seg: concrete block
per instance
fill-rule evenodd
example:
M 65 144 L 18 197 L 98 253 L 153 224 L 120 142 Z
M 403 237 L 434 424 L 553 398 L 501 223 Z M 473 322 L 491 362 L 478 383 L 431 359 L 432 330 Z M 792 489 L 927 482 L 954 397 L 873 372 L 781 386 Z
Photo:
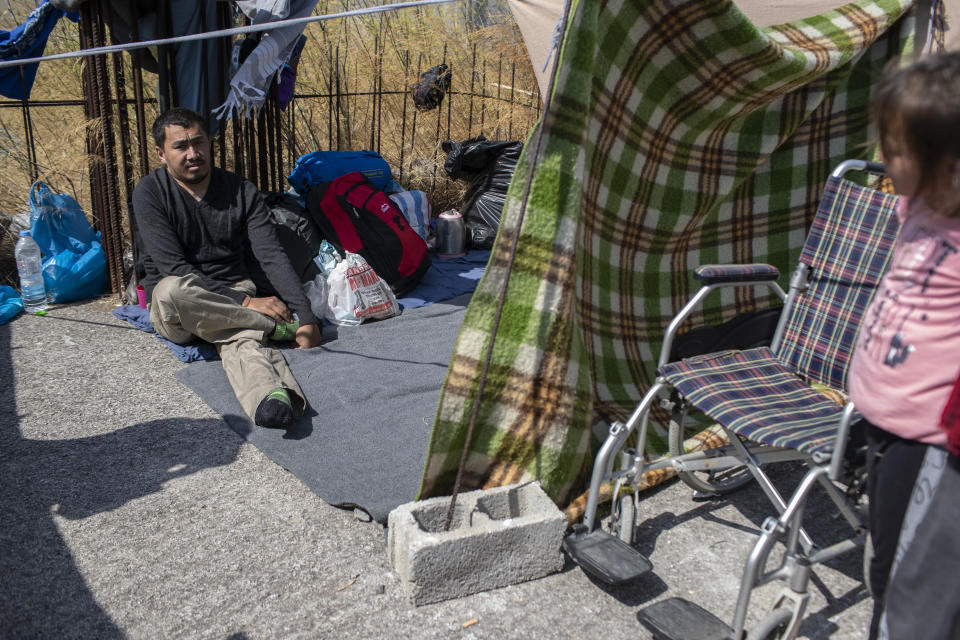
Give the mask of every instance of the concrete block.
M 560 545 L 567 525 L 565 517 L 537 483 L 530 482 L 459 494 L 450 529 L 443 531 L 450 497 L 440 497 L 398 506 L 388 516 L 388 554 L 392 565 L 398 573 L 415 605 L 428 604 L 534 579 L 559 571 L 564 563 Z

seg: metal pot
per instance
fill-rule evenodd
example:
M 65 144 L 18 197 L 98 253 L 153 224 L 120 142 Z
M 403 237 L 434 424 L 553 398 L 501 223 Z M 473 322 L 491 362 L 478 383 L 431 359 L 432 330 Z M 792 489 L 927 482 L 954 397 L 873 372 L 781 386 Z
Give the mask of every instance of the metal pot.
M 458 211 L 450 210 L 440 214 L 437 223 L 437 247 L 438 257 L 445 258 L 459 257 L 465 255 L 466 232 L 464 219 Z

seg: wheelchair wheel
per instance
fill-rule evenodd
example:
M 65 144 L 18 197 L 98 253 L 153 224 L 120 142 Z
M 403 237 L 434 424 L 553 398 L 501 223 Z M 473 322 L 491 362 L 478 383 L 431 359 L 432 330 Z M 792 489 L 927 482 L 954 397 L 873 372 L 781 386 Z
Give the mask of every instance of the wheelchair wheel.
M 620 539 L 628 544 L 632 545 L 635 521 L 635 506 L 632 494 L 624 494 L 619 497 L 618 521 L 616 524 L 616 534 Z
M 784 607 L 780 607 L 767 614 L 748 634 L 746 640 L 783 640 L 787 637 L 786 633 L 793 614 L 792 610 Z
M 682 481 L 696 491 L 709 494 L 725 494 L 740 488 L 750 482 L 752 477 L 746 465 L 737 465 L 730 468 L 707 471 L 686 471 L 678 473 Z M 668 439 L 669 453 L 674 457 L 690 452 L 684 446 L 685 442 L 704 429 L 702 423 L 694 423 L 688 416 L 689 406 L 684 403 L 679 403 L 672 414 L 669 427 Z M 714 448 L 705 450 L 706 455 L 723 456 L 733 450 L 732 445 L 727 444 Z

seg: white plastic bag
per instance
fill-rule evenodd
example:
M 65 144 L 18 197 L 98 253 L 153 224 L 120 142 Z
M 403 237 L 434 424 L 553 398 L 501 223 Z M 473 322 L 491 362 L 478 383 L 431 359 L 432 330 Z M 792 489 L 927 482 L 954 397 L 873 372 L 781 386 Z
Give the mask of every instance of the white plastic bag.
M 313 280 L 302 284 L 302 288 L 309 301 L 311 310 L 316 318 L 323 318 L 329 315 L 328 304 L 328 284 L 323 274 L 317 274 Z
M 325 317 L 336 324 L 345 326 L 356 325 L 367 319 L 383 319 L 398 315 L 400 310 L 395 296 L 385 281 L 381 279 L 361 256 L 346 251 L 346 256 L 327 277 L 328 292 L 327 303 L 328 311 Z

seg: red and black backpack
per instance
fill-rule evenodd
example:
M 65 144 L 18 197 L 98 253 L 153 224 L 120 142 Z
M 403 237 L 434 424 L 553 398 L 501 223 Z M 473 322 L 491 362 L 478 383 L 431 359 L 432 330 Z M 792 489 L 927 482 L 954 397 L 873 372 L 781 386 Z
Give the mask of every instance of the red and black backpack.
M 396 295 L 403 296 L 417 285 L 431 264 L 424 241 L 415 230 L 411 228 L 403 214 L 384 192 L 378 188 L 360 172 L 352 172 L 316 186 L 309 191 L 306 201 L 309 214 L 329 242 L 341 252 L 348 251 L 361 255 L 381 278 L 389 284 Z

